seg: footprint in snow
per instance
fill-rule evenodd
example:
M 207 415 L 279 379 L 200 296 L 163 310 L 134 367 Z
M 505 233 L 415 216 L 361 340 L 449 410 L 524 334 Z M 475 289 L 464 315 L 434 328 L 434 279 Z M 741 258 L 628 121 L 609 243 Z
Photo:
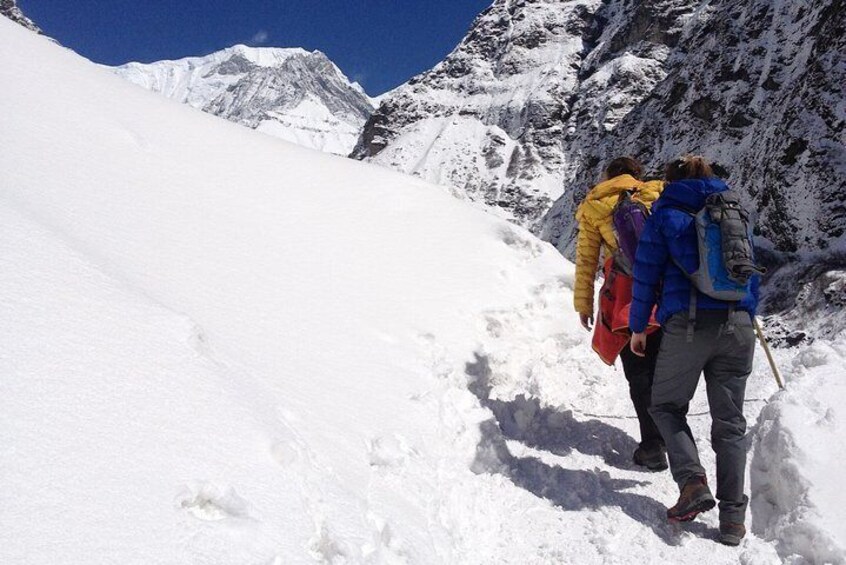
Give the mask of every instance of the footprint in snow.
M 406 463 L 410 457 L 415 456 L 417 453 L 415 449 L 409 445 L 406 439 L 398 434 L 390 436 L 384 436 L 373 438 L 367 442 L 367 446 L 368 460 L 371 466 L 380 467 L 397 467 Z
M 426 355 L 421 360 L 425 367 L 425 372 L 433 375 L 440 379 L 447 379 L 453 376 L 455 372 L 453 364 L 448 357 L 445 348 L 439 344 L 435 335 L 431 333 L 423 333 L 417 335 L 417 342 L 423 349 Z
M 500 240 L 507 245 L 515 249 L 524 253 L 527 257 L 532 258 L 538 257 L 543 251 L 542 247 L 536 242 L 520 234 L 510 226 L 502 226 L 499 231 Z
M 409 562 L 406 553 L 406 543 L 395 535 L 389 523 L 371 512 L 368 512 L 366 516 L 372 527 L 372 540 L 361 547 L 361 552 L 367 563 L 375 563 L 404 564 Z
M 196 518 L 206 521 L 219 521 L 231 518 L 249 518 L 249 503 L 237 494 L 233 487 L 223 486 L 208 482 L 185 486 L 176 499 L 178 507 L 184 510 Z
M 291 440 L 285 440 L 281 441 L 277 441 L 271 448 L 273 457 L 280 466 L 287 467 L 293 465 L 299 461 L 301 456 L 301 449 L 295 441 Z
M 353 553 L 344 541 L 334 535 L 325 521 L 320 521 L 316 526 L 316 532 L 309 542 L 309 552 L 318 562 L 323 563 L 348 562 L 348 557 Z

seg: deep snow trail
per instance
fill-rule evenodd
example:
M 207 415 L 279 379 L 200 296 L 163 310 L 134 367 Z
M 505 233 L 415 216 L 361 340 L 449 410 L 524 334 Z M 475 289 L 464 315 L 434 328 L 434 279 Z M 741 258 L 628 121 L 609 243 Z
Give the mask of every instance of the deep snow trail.
M 572 311 L 572 266 L 562 276 L 537 286 L 528 300 L 517 309 L 488 311 L 480 322 L 486 332 L 473 359 L 463 365 L 468 387 L 486 411 L 472 467 L 478 476 L 448 508 L 461 542 L 461 563 L 669 563 L 693 560 L 710 563 L 781 563 L 772 544 L 750 535 L 739 550 L 716 544 L 718 522 L 715 511 L 690 524 L 674 527 L 664 519 L 665 505 L 674 503 L 678 490 L 668 473 L 643 473 L 629 461 L 636 444 L 637 425 L 622 372 L 602 365 L 590 349 L 588 334 L 582 331 Z M 746 409 L 753 439 L 755 422 L 762 407 L 777 388 L 760 356 L 749 382 Z M 691 407 L 691 424 L 700 446 L 703 462 L 713 481 L 714 458 L 708 442 L 710 421 L 702 385 Z M 529 261 L 534 249 L 529 243 L 522 250 Z
M 292 146 L 147 94 L 51 43 L 0 19 L 0 131 L 0 260 L 0 303 L 4 307 L 0 365 L 5 387 L 0 399 L 2 507 L 0 511 L 0 563 L 286 564 L 291 563 L 771 563 L 779 561 L 773 545 L 752 536 L 737 550 L 714 543 L 715 513 L 677 532 L 660 516 L 677 491 L 668 474 L 643 474 L 629 464 L 636 426 L 623 377 L 597 361 L 571 307 L 573 271 L 552 247 L 419 181 L 388 171 Z M 749 386 L 749 422 L 775 388 L 759 361 Z M 706 467 L 714 468 L 706 443 L 708 417 L 692 418 Z M 705 411 L 700 395 L 692 411 Z

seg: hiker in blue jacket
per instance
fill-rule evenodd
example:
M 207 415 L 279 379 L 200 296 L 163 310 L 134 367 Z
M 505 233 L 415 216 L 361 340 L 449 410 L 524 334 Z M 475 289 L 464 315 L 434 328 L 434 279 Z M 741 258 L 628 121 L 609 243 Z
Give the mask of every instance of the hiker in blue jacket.
M 697 291 L 686 274 L 695 272 L 699 266 L 699 243 L 693 214 L 702 209 L 708 195 L 729 190 L 724 182 L 714 177 L 711 168 L 702 157 L 688 156 L 668 163 L 665 173 L 667 184 L 661 196 L 654 204 L 639 241 L 633 273 L 633 300 L 630 313 L 631 350 L 642 355 L 645 344 L 645 331 L 653 306 L 658 303 L 657 319 L 662 324 L 664 335 L 655 370 L 650 411 L 665 441 L 672 473 L 681 490 L 678 503 L 666 512 L 670 520 L 687 521 L 715 506 L 686 416 L 700 376 L 704 372 L 712 421 L 711 442 L 716 455 L 717 489 L 720 517 L 720 542 L 737 546 L 745 534 L 745 515 L 748 499 L 744 493 L 746 421 L 743 414 L 746 381 L 752 367 L 755 339 L 752 320 L 758 301 L 758 275 L 752 277 L 750 289 L 740 302 L 728 302 L 717 300 Z

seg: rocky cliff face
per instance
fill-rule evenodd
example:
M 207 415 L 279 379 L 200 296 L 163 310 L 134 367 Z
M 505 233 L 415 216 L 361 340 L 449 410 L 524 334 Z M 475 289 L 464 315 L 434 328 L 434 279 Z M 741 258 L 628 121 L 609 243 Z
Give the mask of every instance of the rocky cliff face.
M 763 243 L 782 251 L 819 250 L 839 246 L 844 240 L 846 219 L 846 11 L 842 0 L 787 2 L 719 0 L 705 3 L 684 22 L 677 44 L 664 66 L 666 77 L 598 143 L 585 145 L 582 161 L 566 191 L 544 219 L 541 232 L 546 239 L 558 243 L 561 250 L 569 250 L 574 234 L 572 215 L 585 190 L 600 173 L 602 164 L 614 155 L 635 154 L 657 173 L 663 163 L 685 152 L 702 153 L 716 163 L 719 174 L 746 196 L 749 207 L 758 213 L 757 225 Z
M 373 111 L 371 101 L 358 85 L 350 82 L 322 52 L 297 49 L 256 48 L 236 46 L 207 56 L 147 64 L 131 63 L 115 69 L 116 73 L 130 81 L 184 103 L 241 124 L 302 145 L 337 154 L 349 154 L 364 123 Z
M 664 63 L 680 35 L 684 20 L 697 4 L 690 0 L 624 1 L 499 0 L 477 18 L 467 36 L 444 62 L 390 94 L 367 123 L 353 155 L 454 187 L 467 197 L 498 207 L 524 225 L 534 226 L 567 187 L 567 182 L 583 164 L 585 150 L 594 146 L 665 78 Z
M 760 236 L 779 250 L 816 249 L 843 239 L 846 222 L 846 158 L 844 140 L 846 66 L 843 0 L 809 0 L 776 3 L 766 0 L 498 0 L 476 20 L 467 36 L 446 60 L 389 95 L 366 124 L 353 155 L 454 187 L 458 193 L 502 210 L 569 253 L 575 231 L 573 211 L 589 187 L 598 180 L 603 164 L 619 154 L 639 156 L 656 175 L 665 161 L 686 152 L 702 153 L 716 162 L 720 173 L 747 197 L 749 205 L 759 212 Z
M 759 253 L 759 260 L 765 262 L 769 270 L 762 303 L 759 312 L 764 314 L 768 336 L 775 345 L 789 347 L 818 339 L 833 339 L 846 334 L 846 317 L 843 312 L 846 307 L 846 252 L 839 250 L 831 250 L 823 253 L 805 254 L 801 257 L 778 254 Z
M 33 21 L 26 17 L 17 5 L 15 0 L 0 0 L 0 14 L 25 27 L 37 33 L 41 33 L 40 29 Z

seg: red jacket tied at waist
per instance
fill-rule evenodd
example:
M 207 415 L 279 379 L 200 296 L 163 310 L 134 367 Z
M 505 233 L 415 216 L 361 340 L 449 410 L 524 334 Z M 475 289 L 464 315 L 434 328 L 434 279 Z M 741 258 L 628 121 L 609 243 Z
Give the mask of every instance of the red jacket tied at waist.
M 613 365 L 616 359 L 624 347 L 628 345 L 631 335 L 629 328 L 629 312 L 632 300 L 632 291 L 633 281 L 631 277 L 613 268 L 613 256 L 606 260 L 604 267 L 605 280 L 599 293 L 599 307 L 592 344 L 594 350 L 606 364 Z M 654 308 L 648 324 L 647 333 L 652 333 L 660 327 L 655 317 Z

